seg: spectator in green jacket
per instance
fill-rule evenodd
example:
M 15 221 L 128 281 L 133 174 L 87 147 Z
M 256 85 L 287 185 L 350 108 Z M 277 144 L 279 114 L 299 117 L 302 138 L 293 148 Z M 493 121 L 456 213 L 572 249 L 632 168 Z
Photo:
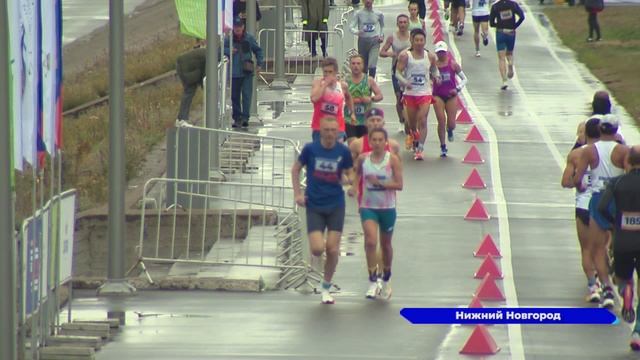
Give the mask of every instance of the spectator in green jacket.
M 184 124 L 189 121 L 189 113 L 193 98 L 199 86 L 202 87 L 204 78 L 206 73 L 206 48 L 198 46 L 194 49 L 177 57 L 176 70 L 177 74 L 182 83 L 184 89 L 180 104 L 179 111 L 176 123 L 180 125 Z M 197 43 L 202 44 L 200 40 Z

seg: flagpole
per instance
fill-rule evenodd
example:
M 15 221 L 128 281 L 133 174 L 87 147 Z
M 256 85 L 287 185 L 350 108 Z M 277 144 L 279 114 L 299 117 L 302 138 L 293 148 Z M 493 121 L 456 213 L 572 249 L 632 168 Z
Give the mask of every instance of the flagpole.
M 7 0 L 0 0 L 0 120 L 0 170 L 0 174 L 6 174 L 0 177 L 0 246 L 3 250 L 0 254 L 0 292 L 2 296 L 0 300 L 0 348 L 0 359 L 15 360 L 17 355 L 16 308 L 17 310 L 16 278 L 17 268 L 14 231 L 14 204 L 11 186 L 11 176 L 7 175 L 12 173 L 11 158 L 13 152 L 11 148 L 9 120 L 10 116 L 8 96 L 9 92 L 9 32 L 7 6 Z

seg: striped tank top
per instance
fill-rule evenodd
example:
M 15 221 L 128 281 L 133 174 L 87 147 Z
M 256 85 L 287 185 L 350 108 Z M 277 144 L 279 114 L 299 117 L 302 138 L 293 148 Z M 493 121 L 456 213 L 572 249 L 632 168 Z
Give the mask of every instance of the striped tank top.
M 367 111 L 371 108 L 371 103 L 355 103 L 355 99 L 358 99 L 367 96 L 371 96 L 371 89 L 368 82 L 368 76 L 364 75 L 361 81 L 357 83 L 353 82 L 353 80 L 350 76 L 346 81 L 348 86 L 349 93 L 354 100 L 354 108 L 357 121 L 357 125 L 365 125 L 365 115 Z M 345 119 L 350 118 L 351 114 L 350 110 L 346 105 L 344 108 L 344 115 Z
M 375 186 L 371 183 L 370 179 L 377 178 L 380 182 L 385 183 L 391 181 L 393 177 L 393 173 L 390 160 L 391 156 L 390 152 L 386 151 L 381 163 L 374 163 L 371 159 L 372 153 L 368 153 L 362 165 L 363 191 L 361 205 L 362 208 L 375 209 L 392 209 L 396 207 L 396 190 L 387 190 L 383 188 Z

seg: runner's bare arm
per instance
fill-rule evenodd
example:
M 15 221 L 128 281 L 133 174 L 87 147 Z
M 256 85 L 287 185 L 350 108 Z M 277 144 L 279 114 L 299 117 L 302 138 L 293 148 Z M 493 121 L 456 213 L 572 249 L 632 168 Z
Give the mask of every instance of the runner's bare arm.
M 297 204 L 304 207 L 306 202 L 304 194 L 301 190 L 300 181 L 300 173 L 303 166 L 297 159 L 292 166 L 292 171 L 291 175 L 292 179 L 292 185 L 294 192 L 294 197 Z
M 567 159 L 566 165 L 561 179 L 561 183 L 562 187 L 567 188 L 571 188 L 575 187 L 573 182 L 573 178 L 576 168 L 576 159 L 580 153 L 579 149 L 575 149 L 568 154 Z
M 355 109 L 353 97 L 351 95 L 349 91 L 348 86 L 344 81 L 341 81 L 340 83 L 342 87 L 343 93 L 345 97 L 345 103 L 349 109 L 350 111 L 352 123 L 355 123 L 357 120 L 355 114 Z
M 400 161 L 402 161 L 400 155 L 400 146 L 398 142 L 394 139 L 390 139 L 388 140 L 392 153 L 397 156 Z
M 408 80 L 404 77 L 404 73 L 407 63 L 408 59 L 408 55 L 407 51 L 402 51 L 398 57 L 398 59 L 396 67 L 396 74 L 395 72 L 396 77 L 401 85 L 406 87 L 407 89 L 411 89 L 411 85 Z
M 356 159 L 356 163 L 359 160 L 360 154 L 362 147 L 362 138 L 358 138 L 354 140 L 349 144 L 349 149 L 351 153 L 352 159 Z M 352 183 L 356 183 L 355 175 L 353 179 L 352 177 Z
M 381 90 L 374 78 L 369 76 L 369 86 L 372 91 L 374 95 L 371 99 L 372 102 L 378 102 L 383 100 L 383 95 Z
M 575 172 L 573 178 L 573 182 L 575 187 L 581 192 L 585 190 L 582 186 L 582 179 L 588 167 L 592 160 L 592 155 L 593 151 L 592 149 L 592 145 L 587 145 L 589 146 L 584 147 L 577 159 Z
M 320 100 L 320 99 L 323 95 L 326 88 L 326 82 L 322 79 L 317 79 L 313 81 L 312 86 L 310 98 L 311 102 L 314 103 Z
M 352 175 L 352 180 L 351 185 L 348 191 L 348 195 L 353 197 L 357 194 L 358 190 L 358 185 L 360 181 L 361 173 L 362 169 L 363 157 L 359 156 L 355 162 L 354 165 L 354 171 L 352 171 L 353 177 Z
M 432 79 L 437 83 L 439 83 L 441 78 L 439 69 L 436 63 L 437 59 L 435 55 L 430 52 L 429 51 L 428 56 L 430 63 L 429 72 L 431 76 Z
M 391 36 L 388 36 L 384 44 L 381 48 L 379 53 L 380 57 L 384 58 L 387 57 L 394 57 L 395 54 L 391 49 L 393 38 L 392 34 Z

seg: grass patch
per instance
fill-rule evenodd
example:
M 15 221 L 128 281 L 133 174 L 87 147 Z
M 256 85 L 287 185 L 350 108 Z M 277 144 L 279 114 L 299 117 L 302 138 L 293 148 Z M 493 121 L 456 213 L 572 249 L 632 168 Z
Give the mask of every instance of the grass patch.
M 544 11 L 552 23 L 564 44 L 575 51 L 580 62 L 586 65 L 599 80 L 604 83 L 618 101 L 630 114 L 635 120 L 640 125 L 640 103 L 638 79 L 640 79 L 640 24 L 640 6 L 609 6 L 598 16 L 603 40 L 599 42 L 587 43 L 586 39 L 588 34 L 587 14 L 583 7 L 562 7 L 546 8 Z
M 175 69 L 175 63 L 178 56 L 193 47 L 195 40 L 183 36 L 178 33 L 160 34 L 149 45 L 142 48 L 126 51 L 125 56 L 125 86 L 130 86 L 145 81 L 154 77 Z M 109 61 L 108 56 L 105 52 L 102 57 L 82 71 L 64 76 L 64 92 L 63 107 L 64 111 L 69 110 L 89 102 L 108 95 L 109 87 L 108 67 Z

